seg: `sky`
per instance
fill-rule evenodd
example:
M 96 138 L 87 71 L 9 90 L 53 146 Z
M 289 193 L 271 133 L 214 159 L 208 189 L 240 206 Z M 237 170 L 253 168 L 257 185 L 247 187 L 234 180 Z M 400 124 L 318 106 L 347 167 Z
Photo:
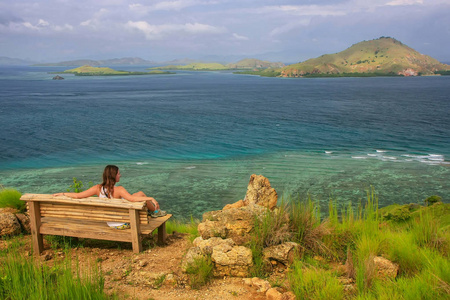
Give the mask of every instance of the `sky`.
M 159 62 L 186 58 L 225 62 L 234 62 L 246 57 L 288 63 L 294 63 L 325 54 L 337 53 L 363 40 L 370 40 L 385 36 L 393 37 L 416 50 L 444 62 L 450 62 L 450 0 L 204 0 L 60 0 L 0 0 L 0 56 L 30 60 L 36 62 L 56 62 L 79 59 L 107 59 L 127 57 L 136 57 Z

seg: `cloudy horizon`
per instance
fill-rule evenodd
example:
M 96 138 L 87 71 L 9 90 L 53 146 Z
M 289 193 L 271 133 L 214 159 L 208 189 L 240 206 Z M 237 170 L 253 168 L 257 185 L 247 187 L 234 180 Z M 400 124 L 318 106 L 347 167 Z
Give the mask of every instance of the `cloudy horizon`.
M 194 59 L 212 59 L 234 61 L 241 58 L 250 57 L 287 63 L 299 62 L 319 55 L 339 52 L 358 42 L 386 36 L 392 37 L 422 53 L 444 62 L 450 61 L 450 20 L 448 16 L 450 9 L 450 0 L 294 0 L 248 0 L 244 1 L 228 0 L 188 0 L 142 1 L 108 0 L 89 1 L 47 0 L 38 2 L 27 0 L 7 0 L 0 2 L 0 56 L 43 62 L 51 62 L 80 59 L 108 59 L 126 57 L 138 57 L 152 61 L 164 61 L 187 58 Z

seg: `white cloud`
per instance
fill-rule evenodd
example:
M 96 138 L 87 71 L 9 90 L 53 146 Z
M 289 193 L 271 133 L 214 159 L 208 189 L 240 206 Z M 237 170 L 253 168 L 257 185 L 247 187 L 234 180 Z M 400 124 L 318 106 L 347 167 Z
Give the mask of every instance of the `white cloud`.
M 240 35 L 236 33 L 233 33 L 233 37 L 238 40 L 249 40 L 249 38 L 245 36 Z
M 273 37 L 274 36 L 289 32 L 295 29 L 309 25 L 310 21 L 310 18 L 303 18 L 305 19 L 298 20 L 294 22 L 290 22 L 278 27 L 277 27 L 270 32 L 269 35 Z
M 217 27 L 206 24 L 196 23 L 176 24 L 172 24 L 154 25 L 150 24 L 145 21 L 137 21 L 139 22 L 127 21 L 126 27 L 140 31 L 145 35 L 148 40 L 155 40 L 163 38 L 167 36 L 179 34 L 197 35 L 198 34 L 220 34 L 226 32 L 226 28 Z
M 425 2 L 422 0 L 396 0 L 386 3 L 386 5 L 391 6 L 402 6 L 409 5 L 422 4 Z
M 323 5 L 325 6 L 313 5 L 282 5 L 278 6 L 265 6 L 257 10 L 260 13 L 267 13 L 282 12 L 290 15 L 303 16 L 340 16 L 346 14 L 345 10 L 341 10 L 339 6 Z
M 42 19 L 39 19 L 37 23 L 34 26 L 32 23 L 28 22 L 14 23 L 10 23 L 8 27 L 13 31 L 18 32 L 22 32 L 31 30 L 31 31 L 44 33 L 55 32 L 71 31 L 74 29 L 72 25 L 67 24 L 61 25 L 55 25 L 51 24 L 47 21 Z
M 173 1 L 164 1 L 156 3 L 155 4 L 146 6 L 139 3 L 130 4 L 129 7 L 130 10 L 142 13 L 147 13 L 153 11 L 159 11 L 163 10 L 170 11 L 179 11 L 185 8 L 193 6 L 217 4 L 217 1 L 210 1 L 188 0 L 177 0 Z

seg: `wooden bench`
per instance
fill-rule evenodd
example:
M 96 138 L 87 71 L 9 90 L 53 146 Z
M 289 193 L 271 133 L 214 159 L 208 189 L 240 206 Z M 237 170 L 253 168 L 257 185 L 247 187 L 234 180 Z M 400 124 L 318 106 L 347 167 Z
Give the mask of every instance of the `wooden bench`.
M 163 217 L 155 218 L 148 217 L 145 202 L 132 202 L 121 199 L 107 199 L 95 197 L 76 199 L 63 196 L 55 197 L 49 194 L 24 194 L 20 199 L 27 202 L 29 209 L 34 254 L 38 256 L 43 252 L 43 235 L 57 235 L 84 238 L 127 242 L 131 242 L 134 254 L 142 251 L 142 238 L 158 228 L 158 243 L 166 243 L 166 233 L 165 222 L 173 215 L 169 214 Z M 121 230 L 109 227 L 106 222 L 125 222 L 130 224 L 130 228 Z

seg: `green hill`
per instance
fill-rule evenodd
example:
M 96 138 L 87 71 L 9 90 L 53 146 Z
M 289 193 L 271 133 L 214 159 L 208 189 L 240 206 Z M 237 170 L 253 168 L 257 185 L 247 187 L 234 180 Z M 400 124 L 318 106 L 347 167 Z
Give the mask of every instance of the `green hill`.
M 131 75 L 141 75 L 164 74 L 172 74 L 174 73 L 160 71 L 144 72 L 117 71 L 108 67 L 93 67 L 89 65 L 85 65 L 80 67 L 63 71 L 64 72 L 51 72 L 53 73 L 57 73 L 74 74 L 78 76 L 110 76 Z
M 170 65 L 158 67 L 151 68 L 151 69 L 164 70 L 180 70 L 203 71 L 210 71 L 233 70 L 246 70 L 274 68 L 281 68 L 285 65 L 279 62 L 275 63 L 260 60 L 256 59 L 244 59 L 238 62 L 225 65 L 218 63 L 202 63 L 198 62 L 185 65 Z
M 407 76 L 430 75 L 440 72 L 450 70 L 450 66 L 443 64 L 429 56 L 421 54 L 397 40 L 389 37 L 383 37 L 373 40 L 360 42 L 341 52 L 334 54 L 328 54 L 299 63 L 287 66 L 280 70 L 280 76 L 285 77 L 322 76 L 355 76 L 356 74 L 367 75 L 390 75 Z
M 157 67 L 151 68 L 149 69 L 158 70 L 179 70 L 200 71 L 211 71 L 228 70 L 229 68 L 222 64 L 218 63 L 190 63 L 192 64 L 184 65 L 172 65 Z
M 280 68 L 284 67 L 284 64 L 280 62 L 272 62 L 259 60 L 257 59 L 248 58 L 242 60 L 235 63 L 226 64 L 229 69 L 259 69 L 276 68 Z

